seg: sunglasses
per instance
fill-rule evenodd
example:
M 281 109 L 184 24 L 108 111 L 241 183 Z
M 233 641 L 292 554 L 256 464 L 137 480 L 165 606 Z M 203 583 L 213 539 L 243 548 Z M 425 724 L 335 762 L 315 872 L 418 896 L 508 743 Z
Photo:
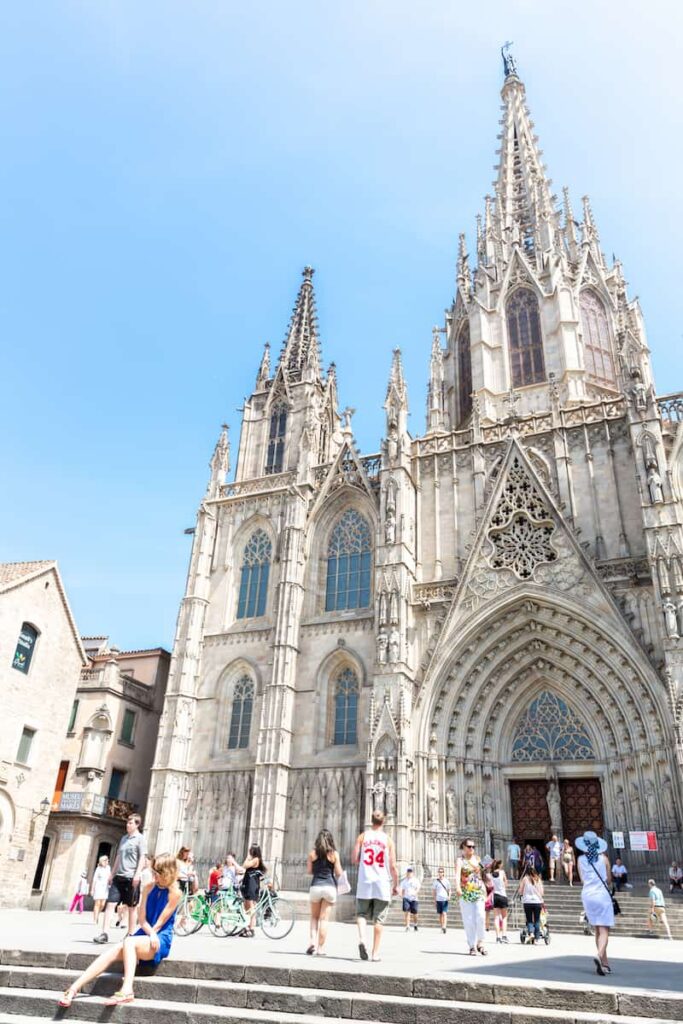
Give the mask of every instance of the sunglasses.
M 466 844 L 466 847 L 464 848 L 471 849 L 475 849 L 475 844 Z

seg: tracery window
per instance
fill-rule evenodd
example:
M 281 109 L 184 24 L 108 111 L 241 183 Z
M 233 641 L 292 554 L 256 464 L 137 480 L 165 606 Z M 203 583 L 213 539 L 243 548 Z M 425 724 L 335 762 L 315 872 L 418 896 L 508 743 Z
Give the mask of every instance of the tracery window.
M 506 302 L 506 311 L 510 358 L 512 386 L 519 387 L 545 381 L 544 356 L 538 302 L 535 294 L 529 288 L 519 288 L 513 292 Z
M 261 529 L 257 529 L 250 538 L 244 550 L 241 573 L 238 603 L 237 618 L 246 618 L 264 615 L 266 610 L 267 590 L 270 564 L 272 552 L 272 545 L 266 533 Z
M 287 406 L 283 401 L 275 405 L 272 410 L 270 420 L 266 465 L 265 472 L 270 474 L 283 472 L 285 439 L 287 420 Z
M 565 760 L 591 760 L 595 757 L 591 741 L 584 724 L 560 697 L 549 691 L 543 691 L 531 704 L 519 722 L 512 748 L 512 760 L 516 762 L 556 761 Z
M 357 744 L 357 721 L 359 686 L 357 675 L 352 669 L 347 667 L 340 672 L 336 679 L 334 695 L 334 725 L 333 744 L 338 745 Z
M 341 517 L 332 531 L 327 554 L 326 598 L 325 611 L 331 611 L 367 607 L 370 602 L 371 552 L 371 532 L 367 521 L 355 509 L 349 509 Z
M 557 561 L 557 554 L 551 542 L 555 527 L 553 519 L 540 494 L 516 454 L 512 460 L 495 509 L 492 515 L 488 536 L 493 549 L 489 558 L 492 568 L 512 570 L 519 579 L 525 580 L 532 577 L 537 566 Z
M 580 308 L 583 333 L 585 369 L 589 377 L 603 384 L 612 385 L 616 382 L 609 326 L 604 304 L 592 289 L 583 289 L 580 295 Z
M 228 749 L 243 749 L 248 747 L 250 734 L 254 695 L 254 685 L 252 680 L 246 675 L 236 681 L 233 691 L 233 699 L 228 744 Z
M 472 412 L 472 377 L 469 321 L 465 321 L 459 331 L 456 344 L 457 352 L 458 386 L 459 412 L 459 422 L 463 421 Z

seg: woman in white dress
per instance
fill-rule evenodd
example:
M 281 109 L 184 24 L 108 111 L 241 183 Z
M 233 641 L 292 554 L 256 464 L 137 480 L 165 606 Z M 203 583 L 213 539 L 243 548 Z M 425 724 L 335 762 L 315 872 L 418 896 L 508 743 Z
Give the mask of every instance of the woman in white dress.
M 98 865 L 93 875 L 91 893 L 94 903 L 93 910 L 95 925 L 98 926 L 100 916 L 106 905 L 108 895 L 111 870 L 108 857 L 103 854 L 98 861 Z
M 586 917 L 594 929 L 598 956 L 594 958 L 597 973 L 601 975 L 612 973 L 607 958 L 607 948 L 610 930 L 614 925 L 614 911 L 611 892 L 612 881 L 609 861 L 605 853 L 608 844 L 593 831 L 587 831 L 576 839 L 576 846 L 581 852 L 577 865 L 582 884 L 582 900 Z

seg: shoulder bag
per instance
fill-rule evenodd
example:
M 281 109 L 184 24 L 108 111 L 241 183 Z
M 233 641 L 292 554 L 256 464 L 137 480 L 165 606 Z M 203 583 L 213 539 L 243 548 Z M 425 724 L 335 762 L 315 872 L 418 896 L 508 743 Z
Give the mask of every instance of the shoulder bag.
M 606 882 L 599 873 L 594 865 L 590 860 L 588 862 L 600 880 L 610 896 L 612 903 L 614 915 L 618 917 L 622 912 L 619 902 L 610 889 Z

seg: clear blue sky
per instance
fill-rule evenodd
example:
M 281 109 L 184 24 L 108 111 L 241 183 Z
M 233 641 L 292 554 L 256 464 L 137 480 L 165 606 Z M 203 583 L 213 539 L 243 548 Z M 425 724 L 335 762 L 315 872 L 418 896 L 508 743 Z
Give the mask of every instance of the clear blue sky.
M 422 431 L 431 330 L 452 297 L 458 231 L 467 230 L 471 249 L 475 217 L 493 178 L 501 80 L 500 43 L 511 38 L 555 189 L 569 185 L 579 211 L 581 195 L 589 192 L 606 252 L 620 255 L 631 290 L 643 303 L 660 393 L 682 388 L 680 315 L 683 133 L 679 70 L 683 4 L 592 1 L 571 5 L 493 0 L 484 5 L 407 0 L 279 3 L 28 0 L 3 6 L 0 36 L 0 327 L 4 352 L 0 432 L 0 560 L 58 558 L 80 631 L 109 634 L 120 647 L 171 645 L 191 541 L 181 531 L 192 524 L 207 478 L 207 464 L 222 420 L 228 420 L 236 449 L 242 398 L 251 391 L 264 340 L 279 350 L 304 264 L 313 263 L 325 361 L 337 362 L 341 402 L 356 407 L 355 434 L 364 452 L 377 451 L 383 425 L 382 403 L 392 347 L 403 348 L 415 432 Z

